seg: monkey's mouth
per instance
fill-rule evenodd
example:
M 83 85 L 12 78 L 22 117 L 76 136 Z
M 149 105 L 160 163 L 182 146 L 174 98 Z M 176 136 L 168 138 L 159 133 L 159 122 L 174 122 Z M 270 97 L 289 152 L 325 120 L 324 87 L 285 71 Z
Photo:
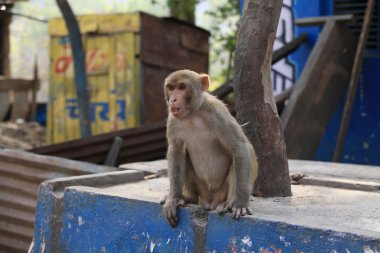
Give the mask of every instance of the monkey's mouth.
M 171 107 L 171 112 L 174 116 L 179 114 L 182 110 L 181 108 L 177 107 Z

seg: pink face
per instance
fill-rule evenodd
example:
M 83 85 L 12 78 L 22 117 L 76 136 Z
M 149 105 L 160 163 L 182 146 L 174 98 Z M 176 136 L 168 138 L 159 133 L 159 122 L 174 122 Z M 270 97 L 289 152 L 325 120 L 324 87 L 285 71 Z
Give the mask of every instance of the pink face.
M 167 85 L 166 83 L 166 89 L 168 104 L 169 111 L 174 117 L 179 118 L 183 118 L 189 112 L 188 105 L 188 101 L 190 98 L 190 89 L 188 85 L 184 83 L 172 84 L 168 83 Z

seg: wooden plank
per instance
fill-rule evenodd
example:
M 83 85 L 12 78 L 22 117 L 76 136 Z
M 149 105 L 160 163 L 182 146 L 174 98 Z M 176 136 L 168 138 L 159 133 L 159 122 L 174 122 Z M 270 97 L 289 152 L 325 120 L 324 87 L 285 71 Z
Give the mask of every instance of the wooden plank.
M 114 77 L 109 76 L 109 69 L 110 63 L 114 56 L 110 50 L 113 47 L 110 36 L 98 35 L 87 37 L 86 44 L 86 50 L 88 55 L 88 59 L 92 58 L 92 60 L 87 62 L 87 74 L 88 72 L 87 80 L 89 89 L 88 93 L 90 101 L 91 123 L 92 133 L 95 135 L 110 131 L 110 125 L 109 116 L 115 114 L 114 108 L 110 108 L 109 101 L 109 94 L 113 92 L 112 87 L 110 90 L 109 83 L 114 83 Z
M 15 91 L 25 91 L 33 89 L 34 85 L 34 80 L 18 79 L 9 79 L 11 78 L 0 77 L 0 92 Z
M 140 58 L 143 63 L 166 69 L 174 70 L 188 68 L 198 72 L 208 72 L 208 44 L 209 34 L 207 31 L 174 19 L 161 19 L 142 12 L 141 16 L 142 20 L 141 33 L 141 50 Z M 197 38 L 197 50 L 194 49 L 194 46 L 190 46 L 191 42 L 190 37 Z
M 301 34 L 301 35 L 285 45 L 279 49 L 273 52 L 272 57 L 272 65 L 293 52 L 298 49 L 301 44 L 307 39 L 307 35 L 308 34 L 305 33 Z M 233 84 L 232 80 L 228 80 L 211 93 L 216 96 L 220 99 L 222 99 L 232 92 L 233 90 Z
M 36 57 L 34 68 L 34 75 L 32 89 L 31 107 L 30 120 L 33 121 L 35 120 L 36 113 L 37 107 L 37 92 L 39 88 L 40 85 L 38 77 L 38 62 Z
M 208 54 L 202 54 L 188 49 L 181 45 L 181 35 L 185 30 L 190 34 L 196 34 L 201 33 L 201 38 L 198 43 L 199 45 L 208 44 L 208 33 L 194 27 L 170 20 L 162 20 L 147 14 L 142 14 L 141 49 L 141 53 L 140 58 L 143 69 L 141 69 L 142 77 L 142 92 L 142 110 L 141 119 L 143 124 L 148 124 L 166 119 L 167 113 L 162 86 L 162 82 L 169 73 L 177 69 L 183 69 L 188 68 L 198 72 L 207 72 L 208 68 Z
M 139 106 L 135 102 L 140 95 L 136 85 L 136 80 L 137 78 L 135 68 L 135 56 L 137 52 L 134 35 L 133 33 L 123 33 L 114 36 L 115 42 L 115 55 L 114 74 L 111 75 L 114 77 L 113 86 L 115 91 L 112 104 L 114 107 L 114 112 L 111 131 L 137 126 L 139 122 L 138 120 L 140 111 L 139 110 Z
M 318 26 L 323 25 L 328 21 L 345 22 L 349 22 L 354 20 L 355 16 L 352 14 L 348 14 L 344 15 L 326 16 L 314 17 L 295 19 L 295 24 L 299 26 Z
M 111 166 L 115 166 L 117 159 L 123 143 L 123 139 L 121 137 L 117 136 L 113 139 L 113 141 L 108 153 L 104 162 L 104 165 Z
M 3 101 L 2 102 L 2 108 L 0 111 L 0 119 L 2 120 L 5 116 L 8 110 L 10 104 L 10 100 L 9 96 L 12 95 L 13 99 L 11 115 L 11 120 L 22 119 L 28 120 L 31 119 L 33 120 L 35 116 L 36 106 L 36 93 L 39 87 L 39 82 L 38 78 L 35 72 L 35 76 L 33 80 L 19 79 L 13 79 L 4 77 L 0 77 L 0 90 Z M 31 104 L 29 104 L 29 93 L 32 95 L 31 100 Z
M 26 119 L 28 115 L 30 107 L 29 102 L 29 92 L 27 91 L 16 91 L 18 92 L 14 92 L 13 97 L 14 97 L 13 102 L 11 114 L 11 120 L 14 121 L 18 119 Z
M 281 119 L 283 123 L 288 154 L 288 157 L 292 159 L 312 159 L 319 145 L 320 141 L 323 136 L 328 123 L 342 95 L 344 87 L 348 82 L 353 62 L 355 49 L 357 44 L 357 40 L 351 31 L 350 31 L 342 24 L 332 21 L 328 21 L 324 27 L 310 55 L 300 78 L 294 86 L 294 90 L 285 109 L 282 114 Z
M 294 87 L 294 86 L 291 87 L 285 90 L 276 96 L 275 97 L 275 101 L 278 107 L 279 102 L 280 103 L 284 103 L 291 95 L 293 91 Z
M 68 40 L 57 37 L 51 40 L 51 45 L 54 50 L 52 56 L 52 64 L 53 66 L 51 75 L 52 77 L 50 89 L 49 107 L 51 104 L 52 112 L 52 118 L 51 122 L 53 125 L 53 138 L 52 143 L 61 142 L 67 140 L 66 133 L 67 125 L 67 121 L 66 110 L 73 105 L 69 103 L 65 100 L 68 98 L 69 88 L 70 86 L 66 83 L 74 83 L 73 70 L 72 66 L 67 63 L 72 63 L 72 55 Z M 75 110 L 76 114 L 78 112 Z M 74 84 L 71 85 L 74 87 Z M 79 133 L 79 127 L 78 130 Z
M 272 57 L 272 65 L 293 52 L 298 49 L 301 44 L 307 39 L 307 35 L 305 32 L 298 37 L 289 42 L 279 49 L 273 52 Z
M 185 29 L 181 31 L 180 36 L 180 41 L 183 48 L 199 53 L 208 54 L 209 50 L 209 45 L 208 43 L 204 43 L 200 44 L 199 41 L 201 41 L 205 38 L 203 34 L 186 31 L 186 29 Z
M 0 92 L 0 121 L 3 121 L 7 115 L 10 107 L 9 92 Z
M 347 98 L 345 104 L 342 118 L 339 131 L 338 138 L 335 150 L 333 157 L 333 162 L 338 162 L 341 156 L 349 123 L 350 121 L 352 109 L 354 101 L 359 79 L 360 70 L 362 65 L 363 57 L 364 52 L 369 31 L 370 27 L 375 4 L 375 0 L 368 0 L 361 33 L 359 39 L 359 41 L 355 56 L 354 62 L 351 74 Z

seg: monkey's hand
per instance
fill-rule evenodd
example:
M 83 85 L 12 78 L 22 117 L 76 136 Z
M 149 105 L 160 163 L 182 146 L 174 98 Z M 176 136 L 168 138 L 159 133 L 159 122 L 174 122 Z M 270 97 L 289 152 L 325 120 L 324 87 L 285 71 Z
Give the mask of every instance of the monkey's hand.
M 167 196 L 164 202 L 165 202 L 163 206 L 163 215 L 164 215 L 171 226 L 174 227 L 178 224 L 177 207 L 182 206 L 186 203 L 185 202 L 183 199 L 179 198 L 168 198 Z
M 248 204 L 244 203 L 239 203 L 239 201 L 237 201 L 231 200 L 233 201 L 229 201 L 219 204 L 216 210 L 219 215 L 222 215 L 228 212 L 229 212 L 233 213 L 233 217 L 234 219 L 238 219 L 242 216 L 248 215 L 252 215 L 253 213 L 251 209 L 251 208 L 248 207 Z

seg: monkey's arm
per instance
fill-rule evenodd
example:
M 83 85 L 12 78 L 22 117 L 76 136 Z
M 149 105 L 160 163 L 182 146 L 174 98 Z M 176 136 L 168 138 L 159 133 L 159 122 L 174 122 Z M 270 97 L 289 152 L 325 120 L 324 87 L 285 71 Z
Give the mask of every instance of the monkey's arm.
M 217 208 L 218 213 L 222 214 L 233 210 L 235 220 L 238 219 L 243 215 L 247 214 L 253 214 L 249 207 L 249 200 L 253 185 L 252 178 L 253 161 L 252 154 L 252 147 L 242 130 L 233 117 L 228 113 L 226 115 L 224 111 L 215 114 L 215 120 L 219 122 L 220 126 L 217 135 L 219 140 L 228 152 L 232 155 L 233 163 L 231 174 L 231 186 L 227 202 L 220 204 Z
M 253 163 L 249 143 L 240 143 L 234 148 L 233 157 L 233 167 L 235 175 L 234 180 L 235 188 L 235 192 L 232 193 L 231 198 L 230 207 L 228 208 L 234 207 L 234 218 L 237 219 L 242 215 L 244 216 L 246 213 L 251 214 L 253 213 L 249 207 L 249 201 L 252 190 L 253 183 L 251 179 L 252 179 L 252 169 Z
M 178 206 L 184 205 L 184 200 L 182 199 L 183 177 L 185 173 L 186 160 L 182 145 L 178 143 L 173 143 L 170 139 L 169 141 L 168 153 L 167 155 L 169 168 L 168 172 L 169 172 L 170 187 L 168 196 L 165 200 L 165 203 L 163 207 L 163 213 L 166 218 L 171 226 L 175 227 L 178 224 L 177 209 Z

